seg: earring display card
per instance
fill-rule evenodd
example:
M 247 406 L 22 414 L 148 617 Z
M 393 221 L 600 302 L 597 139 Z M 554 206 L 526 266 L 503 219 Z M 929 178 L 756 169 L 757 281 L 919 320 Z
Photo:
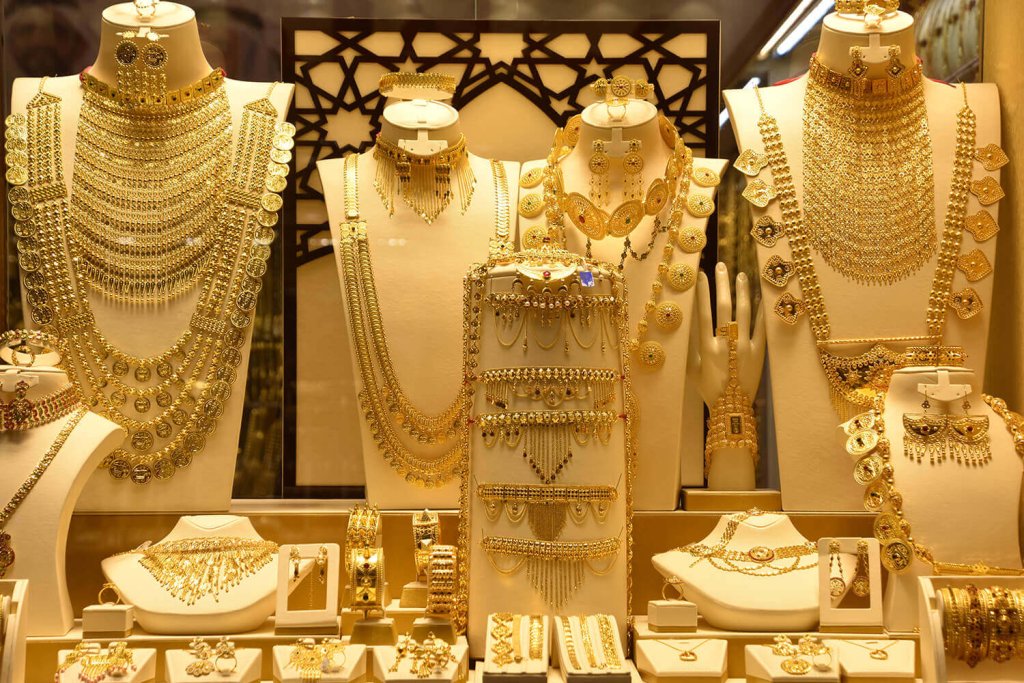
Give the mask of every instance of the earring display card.
M 125 674 L 117 678 L 118 683 L 148 683 L 155 681 L 156 669 L 157 650 L 150 648 L 132 648 L 131 653 L 131 663 Z M 88 662 L 76 661 L 65 668 L 62 664 L 68 660 L 69 656 L 73 657 L 74 650 L 62 650 L 58 652 L 57 664 L 59 669 L 54 678 L 54 683 L 82 683 L 80 681 L 97 680 L 95 671 L 89 667 Z M 107 672 L 108 668 L 105 664 L 99 673 Z M 100 650 L 101 655 L 110 650 Z
M 821 631 L 865 630 L 882 632 L 883 626 L 883 594 L 879 542 L 873 538 L 823 538 L 818 541 L 819 595 L 820 625 Z
M 869 639 L 848 639 L 844 640 L 823 640 L 824 644 L 834 649 L 838 654 L 844 683 L 895 683 L 914 679 L 916 667 L 916 642 L 910 639 L 904 640 Z
M 483 682 L 514 681 L 525 683 L 543 683 L 547 678 L 550 655 L 550 617 L 542 615 L 498 613 L 489 615 L 487 624 L 486 653 L 483 665 Z
M 197 660 L 190 650 L 168 650 L 165 654 L 165 674 L 167 683 L 254 683 L 260 680 L 262 661 L 262 650 L 255 648 L 245 648 L 235 650 L 233 662 L 231 657 L 223 656 L 218 660 L 215 655 L 210 661 L 214 668 L 211 672 L 198 676 L 188 671 L 189 666 L 195 664 Z
M 300 661 L 293 658 L 295 646 L 287 646 L 274 646 L 273 651 L 273 672 L 274 680 L 279 683 L 306 683 L 311 680 L 310 675 L 316 675 L 318 680 L 322 683 L 354 683 L 365 679 L 367 671 L 367 648 L 363 645 L 348 645 L 344 647 L 344 660 L 336 670 L 330 670 L 324 671 L 322 664 L 315 674 L 311 672 L 303 675 Z M 325 668 L 332 669 L 333 667 L 329 665 Z
M 745 664 L 748 683 L 794 683 L 800 681 L 807 683 L 840 683 L 840 668 L 838 658 L 834 650 L 830 650 L 832 657 L 818 659 L 822 666 L 827 658 L 829 666 L 819 668 L 813 664 L 809 655 L 782 656 L 775 654 L 769 646 L 759 645 L 748 645 L 745 649 Z M 790 662 L 802 662 L 795 665 Z
M 331 633 L 337 635 L 340 631 L 340 619 L 338 615 L 340 572 L 340 547 L 337 543 L 313 544 L 280 545 L 278 563 L 278 583 L 275 628 L 277 632 Z
M 688 683 L 723 683 L 727 678 L 727 668 L 728 641 L 721 639 L 694 638 L 690 639 L 658 639 L 637 640 L 635 655 L 637 668 L 643 680 L 647 683 L 676 683 L 678 678 Z

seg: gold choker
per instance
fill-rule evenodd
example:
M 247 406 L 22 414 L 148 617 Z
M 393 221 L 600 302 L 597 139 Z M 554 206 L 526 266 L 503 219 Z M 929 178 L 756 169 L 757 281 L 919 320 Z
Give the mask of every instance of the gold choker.
M 226 74 L 222 68 L 217 67 L 206 76 L 194 82 L 180 88 L 165 92 L 162 97 L 148 103 L 149 107 L 171 106 L 190 102 L 214 91 L 222 85 Z M 119 103 L 123 101 L 116 87 L 94 77 L 86 69 L 81 72 L 79 78 L 84 89 L 93 94 Z
M 396 191 L 413 211 L 430 225 L 448 207 L 457 191 L 462 214 L 467 212 L 475 187 L 476 179 L 470 163 L 465 136 L 461 136 L 457 142 L 435 154 L 421 155 L 413 153 L 386 140 L 378 133 L 373 154 L 376 165 L 375 188 L 390 216 L 394 214 Z M 452 187 L 452 176 L 456 180 L 454 193 Z

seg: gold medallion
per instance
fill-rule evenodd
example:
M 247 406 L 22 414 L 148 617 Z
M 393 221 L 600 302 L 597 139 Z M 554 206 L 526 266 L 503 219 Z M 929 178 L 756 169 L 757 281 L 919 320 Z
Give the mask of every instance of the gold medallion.
M 638 200 L 630 200 L 617 207 L 611 215 L 607 222 L 607 233 L 614 237 L 624 237 L 628 235 L 637 227 L 644 216 L 643 204 Z
M 721 180 L 718 174 L 710 168 L 700 167 L 695 167 L 692 171 L 691 176 L 692 180 L 698 185 L 705 187 L 714 187 L 719 185 Z
M 742 173 L 748 176 L 757 176 L 767 164 L 768 160 L 767 156 L 752 149 L 745 149 L 739 156 L 734 163 L 734 167 Z
M 741 195 L 753 205 L 763 209 L 776 197 L 776 189 L 771 185 L 760 179 L 756 179 L 749 182 Z
M 768 260 L 762 270 L 761 275 L 764 280 L 776 287 L 780 288 L 785 287 L 794 271 L 794 267 L 792 262 L 784 260 L 779 255 L 772 255 Z
M 675 302 L 665 301 L 657 305 L 655 311 L 655 322 L 662 330 L 671 331 L 678 329 L 682 322 L 683 317 L 681 309 Z
M 863 504 L 866 510 L 870 512 L 880 512 L 889 499 L 889 486 L 883 481 L 877 480 L 866 489 L 863 499 Z
M 785 292 L 778 299 L 774 307 L 774 311 L 787 325 L 794 325 L 798 322 L 799 318 L 805 311 L 805 305 L 802 300 L 796 299 L 790 292 Z
M 761 216 L 755 223 L 751 229 L 750 234 L 757 243 L 767 248 L 773 248 L 779 239 L 785 235 L 783 225 L 770 216 Z
M 677 232 L 676 241 L 680 249 L 686 253 L 698 253 L 706 246 L 707 240 L 705 233 L 701 228 L 695 227 L 684 227 Z
M 693 268 L 687 264 L 678 263 L 668 267 L 666 276 L 669 286 L 675 290 L 681 292 L 688 290 L 696 283 L 696 274 Z
M 958 292 L 951 293 L 949 304 L 956 314 L 962 320 L 966 320 L 971 318 L 978 314 L 983 308 L 983 303 L 978 293 L 969 286 Z
M 873 528 L 874 536 L 882 543 L 895 539 L 905 538 L 909 536 L 911 529 L 910 523 L 898 515 L 891 513 L 884 513 L 877 516 L 873 524 Z
M 687 197 L 687 210 L 694 216 L 700 218 L 710 216 L 714 211 L 715 206 L 713 200 L 709 196 L 701 194 L 692 194 Z
M 811 663 L 807 660 L 798 658 L 794 654 L 794 656 L 783 661 L 780 665 L 784 672 L 797 676 L 806 674 L 811 669 Z
M 545 203 L 541 195 L 537 193 L 527 194 L 520 198 L 519 205 L 519 211 L 522 216 L 526 218 L 535 218 L 541 214 L 545 207 Z
M 992 273 L 992 267 L 987 257 L 981 250 L 977 248 L 967 253 L 960 255 L 957 262 L 957 266 L 965 275 L 968 281 L 975 282 L 982 279 Z
M 536 249 L 543 245 L 545 239 L 548 233 L 547 228 L 540 226 L 533 226 L 526 230 L 522 239 L 522 247 L 525 249 Z
M 649 187 L 644 202 L 644 210 L 647 215 L 655 215 L 663 209 L 669 198 L 669 187 L 667 182 L 662 178 L 655 178 Z
M 666 357 L 665 352 L 661 344 L 656 341 L 649 340 L 644 342 L 640 345 L 637 353 L 640 361 L 643 366 L 649 369 L 656 369 L 661 367 L 664 363 Z
M 869 454 L 878 444 L 878 435 L 876 431 L 872 430 L 862 430 L 848 437 L 846 444 L 846 450 L 851 456 L 859 457 Z
M 970 182 L 970 192 L 975 195 L 980 203 L 985 206 L 993 204 L 999 201 L 1005 197 L 1005 193 L 997 181 L 991 176 L 986 176 L 980 180 Z
M 876 422 L 876 417 L 875 413 L 870 411 L 858 415 L 854 417 L 845 424 L 844 430 L 848 436 L 852 435 L 863 430 L 872 430 Z
M 866 486 L 878 479 L 882 472 L 884 465 L 882 458 L 877 455 L 867 455 L 858 460 L 854 468 L 854 478 L 861 486 Z
M 540 184 L 544 176 L 544 167 L 536 167 L 522 173 L 519 183 L 521 188 L 528 189 L 533 188 Z
M 976 150 L 974 158 L 983 165 L 984 169 L 988 171 L 995 171 L 1009 163 L 1008 157 L 1001 147 L 993 143 Z
M 978 213 L 965 218 L 965 229 L 972 234 L 976 241 L 981 242 L 988 240 L 996 234 L 999 230 L 999 226 L 991 214 L 985 209 L 981 209 Z
M 905 541 L 901 539 L 894 539 L 885 544 L 882 548 L 881 557 L 881 561 L 884 567 L 891 572 L 898 574 L 902 573 L 908 569 L 913 562 L 914 556 L 911 546 Z
M 753 561 L 760 563 L 764 563 L 771 562 L 775 557 L 775 553 L 773 549 L 765 546 L 754 546 L 747 553 L 748 557 Z

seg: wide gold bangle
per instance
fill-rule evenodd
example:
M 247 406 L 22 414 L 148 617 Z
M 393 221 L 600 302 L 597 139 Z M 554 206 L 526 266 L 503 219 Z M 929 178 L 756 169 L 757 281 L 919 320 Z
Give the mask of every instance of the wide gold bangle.
M 899 8 L 899 0 L 836 0 L 834 9 L 836 13 L 863 15 L 867 14 L 872 6 L 876 7 L 882 12 L 883 16 L 896 12 Z
M 351 559 L 355 550 L 374 548 L 379 546 L 381 519 L 379 509 L 375 506 L 356 505 L 350 510 L 347 526 L 345 542 L 345 566 L 347 571 L 352 572 Z
M 352 605 L 353 609 L 382 609 L 385 585 L 384 562 L 384 553 L 381 547 L 371 549 L 354 549 L 351 553 L 350 566 Z
M 456 81 L 454 76 L 437 72 L 395 72 L 381 75 L 378 89 L 380 94 L 390 98 L 403 99 L 445 100 L 453 97 L 456 87 Z
M 431 549 L 429 564 L 427 572 L 427 601 L 425 613 L 430 616 L 446 618 L 450 618 L 455 606 L 455 594 L 457 582 L 458 562 L 456 546 L 448 545 L 436 545 Z
M 431 548 L 439 542 L 441 537 L 439 515 L 429 510 L 424 510 L 413 515 L 412 526 L 414 553 L 417 577 L 424 577 L 428 569 Z

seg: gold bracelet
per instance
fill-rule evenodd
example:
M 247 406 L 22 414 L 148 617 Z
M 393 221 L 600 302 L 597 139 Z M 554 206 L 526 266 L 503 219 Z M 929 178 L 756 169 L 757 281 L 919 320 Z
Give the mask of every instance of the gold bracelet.
M 877 7 L 883 15 L 887 15 L 897 12 L 899 8 L 899 0 L 836 0 L 834 9 L 836 13 L 862 15 L 867 14 L 872 6 Z
M 513 662 L 512 652 L 514 647 L 512 642 L 514 638 L 512 624 L 515 616 L 510 613 L 496 613 L 491 616 L 492 625 L 490 635 L 493 640 L 490 650 L 492 654 L 491 663 L 495 666 L 502 668 Z
M 384 563 L 384 553 L 382 548 L 358 548 L 351 551 L 350 570 L 352 589 L 352 607 L 356 609 L 370 610 L 383 608 L 383 596 L 385 584 Z
M 414 547 L 414 555 L 417 577 L 425 577 L 428 568 L 431 548 L 439 542 L 441 537 L 440 524 L 438 513 L 428 510 L 424 510 L 413 515 L 412 528 Z
M 427 603 L 425 613 L 431 616 L 451 618 L 455 605 L 455 594 L 457 583 L 457 563 L 458 559 L 456 547 L 451 545 L 436 545 L 431 550 L 430 559 L 427 574 Z
M 347 526 L 345 542 L 345 555 L 346 571 L 351 572 L 351 559 L 355 550 L 374 548 L 379 546 L 381 522 L 380 512 L 377 507 L 357 504 L 350 510 Z
M 522 660 L 522 622 L 524 617 L 520 613 L 513 616 L 512 629 L 513 661 L 519 664 Z
M 612 625 L 612 618 L 606 614 L 598 614 L 597 619 L 606 668 L 619 669 L 622 665 L 617 645 L 618 637 L 616 632 Z
M 540 660 L 543 656 L 544 628 L 543 617 L 539 615 L 529 615 L 529 658 L 532 660 Z
M 589 618 L 585 615 L 581 615 L 577 617 L 580 628 L 581 639 L 588 662 L 591 669 L 606 669 L 606 664 L 602 661 L 598 661 L 594 648 L 591 634 L 589 626 Z
M 580 672 L 581 668 L 579 661 L 571 626 L 568 615 L 555 617 L 560 621 L 564 644 L 569 663 L 573 670 Z
M 378 89 L 381 95 L 398 99 L 414 99 L 437 100 L 451 99 L 455 92 L 456 86 L 456 79 L 452 75 L 436 72 L 394 72 L 385 74 L 380 77 Z

